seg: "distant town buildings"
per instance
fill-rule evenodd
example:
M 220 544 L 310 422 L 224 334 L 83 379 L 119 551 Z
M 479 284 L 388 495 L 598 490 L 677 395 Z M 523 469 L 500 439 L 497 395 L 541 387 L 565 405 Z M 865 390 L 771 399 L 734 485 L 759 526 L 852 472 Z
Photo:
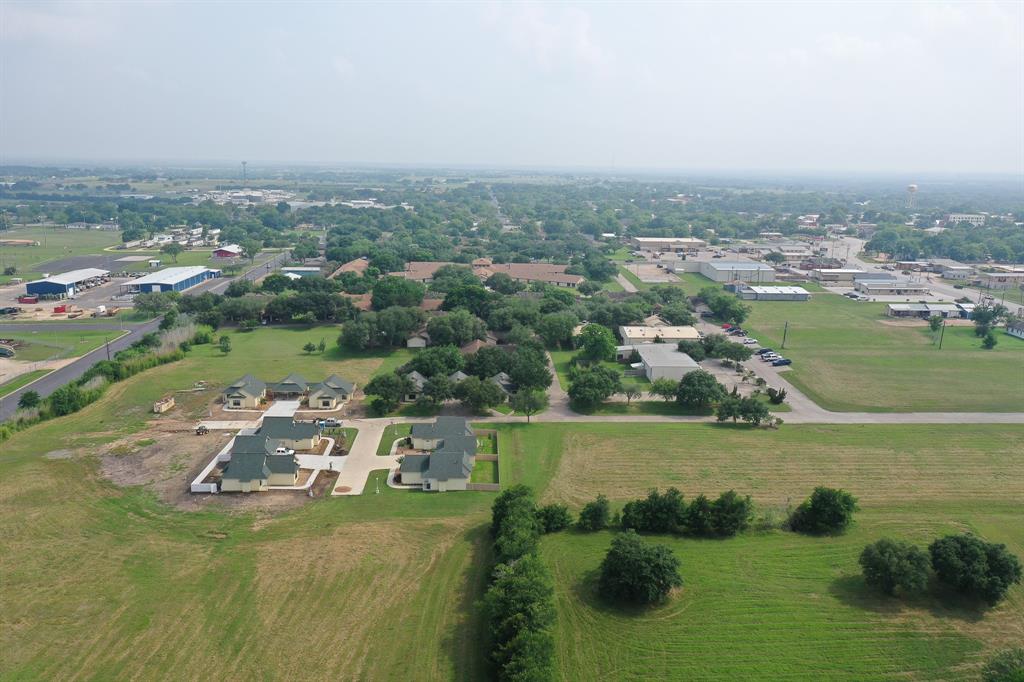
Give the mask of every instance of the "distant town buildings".
M 946 220 L 947 224 L 953 224 L 966 223 L 976 227 L 984 225 L 986 220 L 986 216 L 982 214 L 953 213 L 948 215 Z

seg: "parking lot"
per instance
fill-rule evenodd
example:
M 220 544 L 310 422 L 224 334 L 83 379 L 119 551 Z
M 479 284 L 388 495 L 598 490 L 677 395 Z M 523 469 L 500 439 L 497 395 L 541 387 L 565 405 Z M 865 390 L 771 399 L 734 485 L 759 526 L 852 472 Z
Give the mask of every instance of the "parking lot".
M 127 282 L 128 278 L 112 278 L 110 282 L 79 292 L 73 299 L 57 300 L 42 300 L 33 304 L 18 302 L 18 297 L 25 295 L 25 283 L 0 287 L 0 308 L 11 306 L 23 309 L 16 319 L 57 319 L 53 312 L 54 307 L 67 303 L 77 309 L 81 309 L 90 312 L 102 304 L 108 308 L 116 307 L 121 308 L 132 307 L 133 303 L 128 297 L 120 297 L 120 284 Z M 60 313 L 59 317 L 63 318 L 67 316 Z

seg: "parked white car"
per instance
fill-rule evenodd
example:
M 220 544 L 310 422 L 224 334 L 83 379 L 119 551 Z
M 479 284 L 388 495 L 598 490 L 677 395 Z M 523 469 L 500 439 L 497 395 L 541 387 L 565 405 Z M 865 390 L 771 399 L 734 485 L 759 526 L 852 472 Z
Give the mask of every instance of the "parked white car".
M 278 447 L 275 452 L 279 455 L 295 455 L 295 450 L 283 447 Z
M 743 340 L 743 344 L 748 345 L 755 345 L 758 343 L 757 339 L 749 338 L 747 338 Z
M 767 362 L 776 360 L 781 358 L 781 356 L 775 353 L 769 353 L 761 356 L 761 360 Z

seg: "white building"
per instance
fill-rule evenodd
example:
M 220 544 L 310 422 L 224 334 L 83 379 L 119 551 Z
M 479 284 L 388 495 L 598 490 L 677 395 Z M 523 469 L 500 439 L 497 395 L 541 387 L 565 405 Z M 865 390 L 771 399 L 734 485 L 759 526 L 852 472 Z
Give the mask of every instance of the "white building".
M 924 295 L 930 292 L 929 287 L 923 284 L 912 282 L 908 280 L 860 280 L 856 281 L 854 286 L 856 291 L 869 296 L 885 296 Z
M 967 223 L 973 226 L 981 226 L 985 224 L 986 216 L 982 214 L 974 214 L 954 213 L 947 216 L 947 224 Z
M 821 282 L 843 282 L 852 283 L 857 276 L 865 273 L 861 270 L 857 269 L 839 268 L 823 268 L 819 269 L 812 269 L 809 273 L 811 278 Z
M 808 301 L 812 295 L 802 287 L 794 286 L 754 286 L 741 286 L 737 292 L 738 297 L 744 300 L 775 301 Z
M 633 237 L 630 242 L 638 249 L 642 251 L 663 252 L 691 252 L 696 251 L 707 246 L 707 242 L 701 239 L 685 237 Z
M 623 343 L 628 345 L 657 343 L 659 338 L 661 342 L 673 344 L 683 340 L 695 340 L 700 338 L 700 334 L 694 326 L 620 326 L 618 330 Z
M 755 283 L 775 282 L 775 269 L 765 264 L 752 261 L 740 261 L 710 260 L 699 262 L 699 273 L 716 282 L 723 282 L 741 281 Z
M 679 351 L 675 344 L 637 344 L 617 347 L 617 356 L 628 359 L 634 351 L 640 355 L 640 362 L 634 364 L 633 368 L 642 371 L 648 380 L 652 381 L 662 378 L 678 381 L 687 373 L 700 369 L 699 365 L 688 355 Z

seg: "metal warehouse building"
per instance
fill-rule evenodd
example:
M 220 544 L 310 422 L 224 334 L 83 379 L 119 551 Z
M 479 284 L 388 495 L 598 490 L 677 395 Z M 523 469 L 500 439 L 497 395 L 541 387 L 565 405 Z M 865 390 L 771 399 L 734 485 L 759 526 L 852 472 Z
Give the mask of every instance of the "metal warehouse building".
M 742 281 L 759 283 L 775 281 L 775 270 L 767 265 L 751 261 L 699 261 L 699 273 L 716 282 Z
M 201 266 L 184 266 L 168 268 L 142 277 L 121 286 L 133 293 L 148 293 L 153 292 L 184 291 L 210 279 L 220 277 L 222 271 Z
M 30 295 L 37 295 L 41 297 L 52 297 L 67 298 L 74 297 L 78 291 L 98 283 L 103 278 L 109 275 L 109 271 L 95 268 L 86 268 L 72 271 L 30 282 L 26 284 L 26 292 Z
M 737 293 L 739 297 L 744 300 L 775 301 L 805 301 L 809 300 L 811 296 L 809 292 L 801 287 L 793 286 L 746 286 L 739 289 Z

